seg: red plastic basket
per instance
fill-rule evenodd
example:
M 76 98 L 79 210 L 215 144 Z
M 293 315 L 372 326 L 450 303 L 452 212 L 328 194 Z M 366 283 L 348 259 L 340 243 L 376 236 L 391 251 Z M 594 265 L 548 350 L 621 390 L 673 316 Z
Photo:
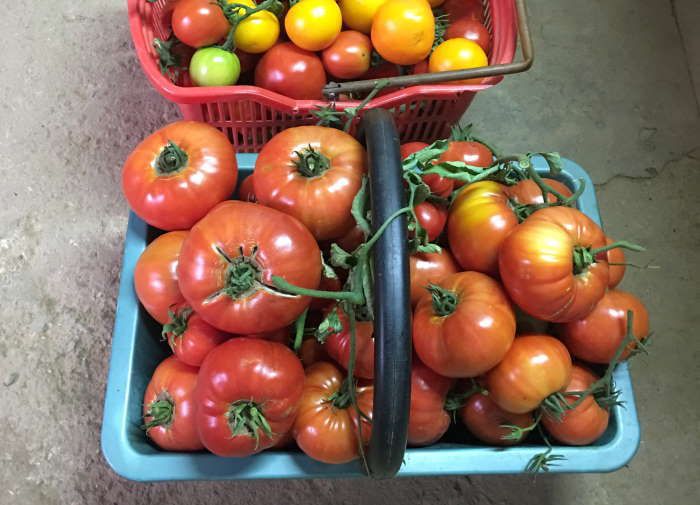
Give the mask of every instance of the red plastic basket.
M 170 16 L 176 0 L 159 0 L 151 4 L 146 0 L 127 0 L 131 32 L 138 58 L 149 81 L 162 96 L 178 105 L 185 119 L 204 121 L 220 129 L 227 134 L 238 152 L 259 152 L 263 144 L 278 132 L 290 127 L 317 123 L 317 119 L 311 113 L 316 107 L 326 105 L 325 101 L 296 100 L 256 86 L 198 87 L 178 86 L 160 72 L 157 55 L 153 47 L 153 38 L 167 39 L 170 35 Z M 381 107 L 391 110 L 402 141 L 419 140 L 428 142 L 448 136 L 450 126 L 456 123 L 469 106 L 477 92 L 497 84 L 503 76 L 486 77 L 480 85 L 435 84 L 411 86 L 379 96 L 371 101 L 366 108 Z M 506 64 L 513 62 L 517 42 L 516 11 L 513 0 L 482 0 L 485 24 L 491 34 L 492 48 L 489 55 L 489 65 Z M 338 110 L 359 105 L 359 101 L 337 101 L 335 105 Z

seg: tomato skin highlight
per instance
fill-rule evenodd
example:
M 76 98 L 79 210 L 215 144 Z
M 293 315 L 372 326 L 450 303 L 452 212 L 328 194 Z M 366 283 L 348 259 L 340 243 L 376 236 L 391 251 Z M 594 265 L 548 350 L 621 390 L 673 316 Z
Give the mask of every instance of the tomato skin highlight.
M 458 414 L 461 421 L 476 438 L 489 445 L 504 446 L 515 445 L 524 441 L 525 437 L 518 439 L 508 439 L 504 438 L 512 431 L 508 428 L 504 428 L 503 425 L 511 425 L 526 428 L 532 424 L 533 418 L 531 412 L 516 414 L 501 409 L 490 397 L 479 392 L 471 396 L 463 407 L 461 407 Z
M 410 277 L 411 303 L 413 308 L 426 291 L 427 286 L 432 283 L 436 283 L 451 274 L 457 273 L 459 269 L 452 255 L 448 250 L 443 248 L 441 252 L 435 253 L 422 253 L 418 252 L 414 253 L 409 257 Z
M 212 45 L 225 38 L 230 28 L 229 23 L 220 7 L 210 0 L 179 0 L 176 4 L 172 14 L 172 28 L 175 35 L 178 39 L 189 46 L 196 48 Z
M 327 80 L 323 65 L 319 57 L 312 52 L 300 48 L 291 43 L 281 43 L 274 46 L 265 53 L 256 66 L 255 75 L 255 85 L 297 100 L 322 100 L 322 89 L 325 85 Z
M 434 39 L 435 26 L 434 17 L 429 4 L 426 0 L 387 0 L 376 12 L 372 21 L 371 38 L 374 48 L 385 60 L 400 65 L 412 65 L 426 58 L 430 53 Z
M 430 445 L 436 442 L 445 434 L 451 423 L 451 416 L 444 408 L 447 394 L 455 380 L 439 375 L 414 357 L 411 372 L 411 393 L 407 441 L 409 445 L 418 446 Z

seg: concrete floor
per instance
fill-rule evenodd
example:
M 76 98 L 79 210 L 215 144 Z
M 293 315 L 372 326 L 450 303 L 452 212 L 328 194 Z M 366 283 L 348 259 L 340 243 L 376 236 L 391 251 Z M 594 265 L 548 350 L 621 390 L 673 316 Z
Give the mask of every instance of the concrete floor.
M 700 497 L 699 415 L 700 345 L 695 333 L 700 325 L 696 273 L 700 269 L 698 219 L 700 160 L 700 32 L 700 4 L 695 0 L 627 0 L 580 2 L 529 1 L 538 59 L 533 69 L 479 96 L 467 115 L 485 135 L 510 150 L 557 150 L 577 161 L 593 174 L 608 233 L 644 244 L 650 249 L 633 260 L 660 268 L 630 272 L 622 286 L 641 295 L 649 306 L 656 335 L 652 355 L 632 364 L 643 434 L 640 451 L 628 467 L 609 475 L 474 477 L 399 480 L 388 482 L 331 481 L 135 484 L 113 475 L 100 454 L 99 431 L 127 209 L 118 187 L 121 163 L 140 138 L 178 115 L 176 110 L 153 92 L 139 70 L 130 44 L 123 0 L 57 0 L 50 2 L 6 2 L 0 21 L 0 181 L 0 387 L 0 504 L 147 503 L 321 503 L 442 503 L 447 504 L 542 503 L 692 504 Z

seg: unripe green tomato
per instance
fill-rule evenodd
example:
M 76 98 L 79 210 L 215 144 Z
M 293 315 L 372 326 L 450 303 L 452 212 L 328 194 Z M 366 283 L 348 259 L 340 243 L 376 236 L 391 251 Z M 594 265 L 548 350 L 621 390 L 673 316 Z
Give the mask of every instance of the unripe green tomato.
M 238 81 L 240 74 L 240 62 L 237 56 L 233 53 L 217 47 L 208 47 L 197 50 L 192 57 L 189 68 L 190 77 L 197 86 L 222 86 L 233 85 Z

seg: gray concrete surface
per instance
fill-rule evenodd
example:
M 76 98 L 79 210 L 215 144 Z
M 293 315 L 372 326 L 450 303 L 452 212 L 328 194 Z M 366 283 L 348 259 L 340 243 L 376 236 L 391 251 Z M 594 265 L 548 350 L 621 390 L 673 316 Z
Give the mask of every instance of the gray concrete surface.
M 699 235 L 700 121 L 698 99 L 700 76 L 700 4 L 695 0 L 624 0 L 580 2 L 529 1 L 537 53 L 537 64 L 528 74 L 512 78 L 478 97 L 466 118 L 508 150 L 556 149 L 579 162 L 594 176 L 608 233 L 645 244 L 650 251 L 635 258 L 638 264 L 652 263 L 660 268 L 630 272 L 622 286 L 641 295 L 649 305 L 656 336 L 652 355 L 632 364 L 643 435 L 640 451 L 628 467 L 609 475 L 470 477 L 396 480 L 389 482 L 330 481 L 133 484 L 114 475 L 101 457 L 99 443 L 102 405 L 127 209 L 118 186 L 121 162 L 140 138 L 178 114 L 152 90 L 139 71 L 130 43 L 123 0 L 54 1 L 4 3 L 0 25 L 0 335 L 0 504 L 159 503 L 297 503 L 592 504 L 692 504 L 700 496 L 698 450 L 700 357 L 697 278 Z

